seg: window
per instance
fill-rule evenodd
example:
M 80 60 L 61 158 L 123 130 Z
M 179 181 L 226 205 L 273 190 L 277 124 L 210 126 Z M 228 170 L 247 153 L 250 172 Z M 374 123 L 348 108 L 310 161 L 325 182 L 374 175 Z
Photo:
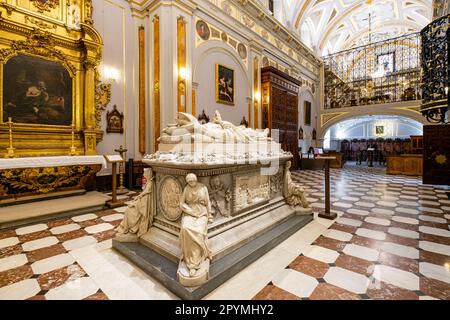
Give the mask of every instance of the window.
M 274 0 L 268 0 L 268 8 L 269 10 L 272 14 L 273 16 L 274 10 Z

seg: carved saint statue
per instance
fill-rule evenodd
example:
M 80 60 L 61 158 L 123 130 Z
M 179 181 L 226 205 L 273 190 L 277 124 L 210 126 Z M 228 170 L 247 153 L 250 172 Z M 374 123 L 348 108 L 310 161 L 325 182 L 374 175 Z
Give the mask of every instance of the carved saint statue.
M 284 196 L 287 202 L 290 206 L 295 208 L 298 213 L 303 214 L 308 214 L 312 212 L 311 206 L 310 205 L 306 198 L 304 190 L 300 185 L 292 180 L 291 175 L 289 169 L 291 165 L 291 161 L 287 161 L 285 166 L 284 189 Z
M 147 179 L 147 183 L 143 191 L 130 202 L 124 214 L 124 218 L 117 228 L 117 233 L 115 239 L 120 242 L 137 242 L 139 237 L 146 233 L 152 224 L 155 211 L 154 188 L 154 181 L 151 169 L 147 169 L 144 173 L 145 178 Z
M 184 279 L 206 276 L 203 280 L 207 280 L 209 268 L 209 262 L 211 258 L 207 242 L 207 236 L 208 218 L 211 211 L 211 203 L 209 197 L 208 190 L 206 186 L 198 182 L 195 174 L 191 173 L 186 176 L 187 183 L 180 200 L 180 206 L 183 213 L 180 232 L 181 255 L 180 264 L 178 272 L 178 276 L 181 283 L 186 286 L 194 286 L 200 284 L 193 282 L 182 282 L 180 277 Z M 181 269 L 185 269 L 189 274 L 183 273 Z

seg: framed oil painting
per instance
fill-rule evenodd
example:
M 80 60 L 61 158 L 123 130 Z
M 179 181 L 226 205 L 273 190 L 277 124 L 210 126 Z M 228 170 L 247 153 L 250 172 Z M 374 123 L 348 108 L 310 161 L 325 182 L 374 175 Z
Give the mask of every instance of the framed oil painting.
M 380 125 L 379 126 L 375 126 L 375 134 L 378 135 L 383 135 L 384 133 L 384 126 Z
M 72 79 L 66 69 L 60 63 L 26 55 L 18 55 L 8 60 L 3 69 L 3 99 L 2 110 L 3 122 L 6 122 L 10 116 L 13 122 L 20 123 L 48 125 L 62 125 L 64 126 L 72 124 Z
M 205 40 L 205 41 L 209 39 L 210 35 L 210 30 L 207 24 L 202 20 L 198 20 L 196 24 L 196 29 L 197 33 L 201 39 Z
M 233 105 L 235 104 L 235 93 L 234 87 L 235 85 L 234 70 L 231 69 L 219 64 L 216 64 L 216 102 L 224 104 Z
M 304 101 L 304 125 L 311 125 L 311 102 L 307 101 Z

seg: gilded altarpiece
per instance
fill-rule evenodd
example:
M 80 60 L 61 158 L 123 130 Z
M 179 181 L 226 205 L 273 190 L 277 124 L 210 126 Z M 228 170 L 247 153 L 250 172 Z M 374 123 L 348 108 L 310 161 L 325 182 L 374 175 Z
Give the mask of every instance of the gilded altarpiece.
M 0 158 L 5 156 L 9 138 L 7 121 L 10 116 L 13 122 L 13 140 L 16 156 L 40 156 L 67 155 L 72 143 L 72 123 L 75 127 L 75 143 L 77 154 L 96 155 L 96 145 L 102 138 L 102 131 L 100 126 L 101 114 L 109 101 L 110 93 L 110 85 L 101 83 L 97 69 L 101 59 L 102 38 L 93 26 L 92 15 L 92 0 L 1 0 L 0 8 Z

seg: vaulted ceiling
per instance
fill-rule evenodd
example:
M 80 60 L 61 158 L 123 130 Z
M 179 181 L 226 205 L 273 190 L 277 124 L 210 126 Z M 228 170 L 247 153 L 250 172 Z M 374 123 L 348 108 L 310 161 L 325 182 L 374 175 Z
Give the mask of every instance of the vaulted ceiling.
M 432 0 L 280 0 L 275 13 L 278 19 L 289 27 L 297 31 L 304 43 L 320 54 L 325 55 L 369 43 L 369 34 L 371 43 L 413 32 L 419 31 L 431 21 L 432 15 Z

